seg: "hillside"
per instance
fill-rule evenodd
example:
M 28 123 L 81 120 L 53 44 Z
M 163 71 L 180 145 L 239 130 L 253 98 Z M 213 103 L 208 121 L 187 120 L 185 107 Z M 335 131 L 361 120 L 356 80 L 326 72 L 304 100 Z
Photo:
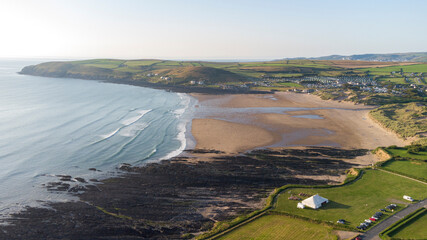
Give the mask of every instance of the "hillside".
M 310 58 L 292 58 L 295 59 L 300 59 L 323 60 L 346 60 L 365 61 L 369 61 L 392 62 L 427 62 L 427 52 L 418 52 L 416 53 L 402 53 L 380 54 L 363 54 L 344 56 L 346 55 L 334 55 L 318 57 Z
M 239 82 L 243 82 L 248 79 L 241 75 L 228 71 L 221 69 L 210 67 L 204 67 L 200 66 L 196 67 L 183 67 L 165 70 L 154 71 L 161 75 L 171 79 L 162 81 L 166 83 L 169 81 L 176 83 L 189 84 L 197 84 L 201 83 L 209 85 L 217 84 L 222 83 Z
M 62 62 L 48 62 L 25 67 L 21 70 L 20 74 L 50 77 L 69 78 L 76 78 L 94 80 L 105 80 L 120 83 L 134 84 L 144 86 L 174 89 L 178 91 L 187 91 L 184 89 L 175 89 L 180 86 L 193 89 L 208 88 L 220 89 L 222 83 L 229 83 L 238 84 L 249 81 L 253 81 L 253 77 L 246 75 L 230 71 L 222 68 L 225 66 L 230 67 L 238 63 L 222 63 L 170 61 L 160 60 L 126 60 L 104 59 L 96 59 L 91 60 Z

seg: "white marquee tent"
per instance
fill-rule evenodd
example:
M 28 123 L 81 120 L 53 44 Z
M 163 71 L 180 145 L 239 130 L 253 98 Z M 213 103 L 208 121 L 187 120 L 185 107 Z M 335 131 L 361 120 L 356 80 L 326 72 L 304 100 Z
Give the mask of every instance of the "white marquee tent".
M 329 200 L 316 194 L 306 199 L 301 202 L 303 205 L 311 208 L 316 209 L 322 206 L 324 203 L 328 203 L 329 201 Z

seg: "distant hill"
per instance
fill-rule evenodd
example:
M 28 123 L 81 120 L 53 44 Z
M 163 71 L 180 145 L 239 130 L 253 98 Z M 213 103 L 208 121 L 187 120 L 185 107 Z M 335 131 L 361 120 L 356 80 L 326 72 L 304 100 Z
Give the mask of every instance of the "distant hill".
M 307 59 L 310 60 L 348 60 L 365 61 L 369 61 L 392 62 L 427 62 L 427 52 L 417 52 L 415 53 L 402 53 L 380 54 L 363 54 L 346 56 L 342 55 L 333 55 L 320 57 L 310 58 L 285 58 L 285 60 Z
M 205 84 L 214 84 L 232 82 L 242 82 L 248 79 L 247 78 L 235 73 L 222 69 L 212 67 L 192 66 L 187 67 L 181 67 L 172 69 L 162 70 L 159 71 L 160 74 L 165 76 L 170 77 L 172 82 L 181 83 L 185 83 L 183 84 L 189 83 L 192 81 L 201 81 Z

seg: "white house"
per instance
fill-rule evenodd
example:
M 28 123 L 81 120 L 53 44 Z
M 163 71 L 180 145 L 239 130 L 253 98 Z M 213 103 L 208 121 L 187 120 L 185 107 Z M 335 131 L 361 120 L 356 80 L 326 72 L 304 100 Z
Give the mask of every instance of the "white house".
M 329 202 L 329 200 L 316 194 L 302 201 L 301 204 L 303 205 L 311 208 L 316 209 Z M 299 207 L 299 202 L 297 207 Z

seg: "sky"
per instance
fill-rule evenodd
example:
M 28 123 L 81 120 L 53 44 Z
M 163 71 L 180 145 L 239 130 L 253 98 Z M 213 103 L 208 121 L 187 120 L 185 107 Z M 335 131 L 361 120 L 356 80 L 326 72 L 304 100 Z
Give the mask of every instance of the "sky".
M 102 58 L 145 59 L 149 58 L 164 59 L 278 59 L 288 57 L 312 57 L 336 54 L 345 55 L 371 53 L 427 52 L 427 13 L 427 1 L 359 0 L 355 1 L 263 0 L 255 1 L 245 0 L 61 0 L 0 0 L 0 58 L 67 58 L 71 59 Z

